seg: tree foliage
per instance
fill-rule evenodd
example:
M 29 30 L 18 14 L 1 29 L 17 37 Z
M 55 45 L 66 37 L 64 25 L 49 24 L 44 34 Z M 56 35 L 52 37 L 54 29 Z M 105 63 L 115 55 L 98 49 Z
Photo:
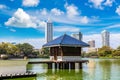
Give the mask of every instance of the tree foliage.
M 49 56 L 50 55 L 49 48 L 41 48 L 40 52 L 41 50 L 41 55 L 44 56 Z
M 17 44 L 16 46 L 19 48 L 20 52 L 21 53 L 25 55 L 26 56 L 30 54 L 32 54 L 33 50 L 33 46 L 28 43 L 24 43 L 22 44 Z
M 116 50 L 111 54 L 114 56 L 120 56 L 120 50 Z
M 116 49 L 120 51 L 120 46 Z
M 17 53 L 19 49 L 14 45 L 10 43 L 6 43 L 2 42 L 0 45 L 0 54 L 16 54 Z
M 113 51 L 112 55 L 115 56 L 120 56 L 120 46 L 115 50 Z
M 103 47 L 98 49 L 98 55 L 101 56 L 106 56 L 112 54 L 112 49 L 108 46 L 103 46 Z

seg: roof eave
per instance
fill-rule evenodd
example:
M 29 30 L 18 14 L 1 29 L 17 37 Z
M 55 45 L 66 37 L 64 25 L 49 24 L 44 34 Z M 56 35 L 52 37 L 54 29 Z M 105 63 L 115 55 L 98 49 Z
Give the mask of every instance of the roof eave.
M 89 45 L 69 45 L 65 44 L 67 45 L 63 44 L 65 45 L 60 44 L 58 45 L 52 45 L 48 46 L 50 45 L 46 46 L 42 46 L 45 47 L 56 47 L 61 46 L 74 47 L 89 47 Z

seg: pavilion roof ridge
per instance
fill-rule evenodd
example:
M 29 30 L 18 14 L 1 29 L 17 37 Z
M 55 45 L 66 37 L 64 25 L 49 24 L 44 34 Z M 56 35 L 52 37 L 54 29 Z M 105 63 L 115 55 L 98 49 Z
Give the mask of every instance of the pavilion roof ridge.
M 61 46 L 68 46 L 71 47 L 69 46 L 73 47 L 77 47 L 75 46 L 80 47 L 86 47 L 90 46 L 86 43 L 82 41 L 76 39 L 66 34 L 65 34 L 61 36 L 43 45 L 43 47 L 48 47 Z

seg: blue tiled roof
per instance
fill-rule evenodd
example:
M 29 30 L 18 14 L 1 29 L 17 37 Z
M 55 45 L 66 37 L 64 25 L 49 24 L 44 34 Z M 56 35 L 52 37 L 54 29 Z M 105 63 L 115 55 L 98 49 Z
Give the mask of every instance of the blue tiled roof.
M 64 46 L 77 47 L 86 47 L 90 46 L 86 43 L 82 41 L 76 39 L 68 35 L 65 34 L 61 36 L 43 45 L 43 47 L 49 47 L 60 46 Z

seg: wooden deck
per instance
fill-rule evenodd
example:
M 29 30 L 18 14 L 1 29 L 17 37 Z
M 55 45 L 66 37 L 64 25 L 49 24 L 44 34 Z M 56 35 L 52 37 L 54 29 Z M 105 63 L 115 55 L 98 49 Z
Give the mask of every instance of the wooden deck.
M 45 61 L 29 61 L 28 64 L 41 64 L 45 63 L 43 64 L 54 63 L 72 63 L 70 62 L 74 63 L 72 62 L 77 63 L 86 63 L 90 61 L 86 60 L 82 60 L 72 61 L 59 61 L 51 60 L 47 60 Z
M 36 77 L 38 75 L 36 73 L 30 72 L 25 72 L 27 73 L 14 74 L 8 74 L 4 75 L 6 74 L 0 75 L 0 80 L 7 79 L 17 78 L 28 77 Z

